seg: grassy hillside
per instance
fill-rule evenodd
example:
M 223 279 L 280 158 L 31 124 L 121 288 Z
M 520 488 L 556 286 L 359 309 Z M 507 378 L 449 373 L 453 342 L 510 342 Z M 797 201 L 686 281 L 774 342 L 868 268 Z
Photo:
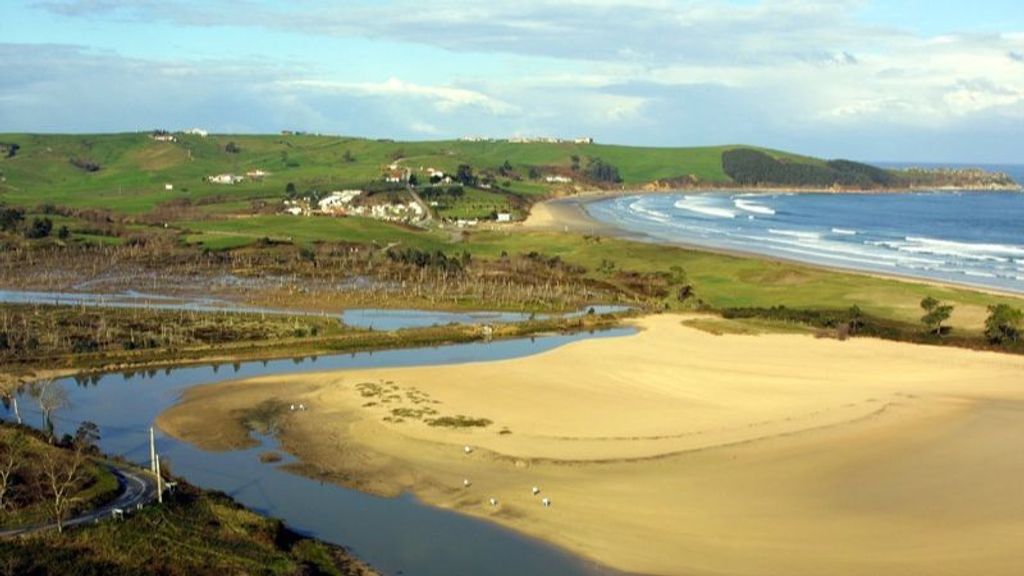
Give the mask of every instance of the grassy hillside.
M 204 137 L 176 133 L 177 142 L 158 142 L 145 133 L 94 135 L 48 135 L 0 134 L 0 143 L 17 143 L 19 148 L 14 156 L 0 159 L 0 202 L 27 207 L 48 203 L 75 208 L 105 208 L 128 214 L 144 213 L 169 200 L 188 198 L 191 202 L 238 203 L 260 198 L 280 200 L 289 181 L 300 190 L 311 188 L 330 189 L 361 186 L 380 181 L 384 167 L 400 158 L 400 166 L 416 170 L 429 167 L 453 174 L 461 163 L 471 165 L 476 173 L 492 172 L 507 161 L 513 168 L 513 177 L 497 176 L 497 180 L 508 183 L 504 191 L 527 197 L 548 195 L 554 189 L 541 179 L 527 177 L 531 167 L 543 174 L 570 170 L 575 156 L 583 168 L 590 159 L 599 158 L 617 167 L 625 185 L 638 185 L 652 181 L 693 176 L 706 183 L 727 183 L 729 179 L 722 170 L 721 152 L 736 147 L 649 148 L 591 144 L 575 144 L 441 141 L 431 142 L 402 142 L 306 135 L 214 135 Z M 261 181 L 224 185 L 203 182 L 206 176 L 223 173 L 241 173 L 258 169 L 272 173 Z M 769 150 L 772 155 L 802 162 L 818 162 Z M 95 172 L 82 167 L 90 163 L 99 167 Z M 233 153 L 226 150 L 230 142 L 239 150 Z M 174 190 L 165 190 L 165 184 L 173 184 Z
M 0 573 L 30 576 L 59 574 L 100 575 L 159 574 L 163 575 L 232 574 L 260 574 L 290 576 L 371 576 L 374 572 L 342 549 L 300 536 L 287 529 L 280 521 L 263 517 L 240 506 L 224 495 L 203 491 L 179 481 L 177 490 L 160 505 L 154 504 L 128 514 L 123 521 L 107 521 L 68 530 L 61 534 L 53 530 L 26 537 L 0 541 Z M 17 472 L 28 479 L 36 475 L 40 451 L 62 454 L 68 450 L 46 444 L 32 430 L 0 423 L 0 447 L 17 440 L 26 443 L 28 452 Z M 117 479 L 96 464 L 90 463 L 90 470 L 104 473 L 86 483 L 80 493 L 80 508 L 88 509 L 99 489 L 116 492 Z M 20 506 L 26 502 L 22 499 L 0 511 L 0 519 L 9 519 L 8 525 L 19 525 L 34 519 Z
M 11 529 L 29 525 L 50 523 L 54 520 L 51 500 L 45 484 L 46 478 L 42 473 L 43 462 L 69 459 L 68 451 L 48 443 L 42 434 L 17 426 L 0 423 L 0 470 L 6 470 L 7 459 L 13 454 L 16 460 L 31 464 L 31 466 L 16 466 L 11 470 L 0 511 L 0 529 Z M 71 498 L 67 513 L 72 516 L 81 511 L 87 511 L 117 497 L 118 481 L 109 469 L 97 461 L 89 460 L 84 462 L 78 480 L 70 489 Z

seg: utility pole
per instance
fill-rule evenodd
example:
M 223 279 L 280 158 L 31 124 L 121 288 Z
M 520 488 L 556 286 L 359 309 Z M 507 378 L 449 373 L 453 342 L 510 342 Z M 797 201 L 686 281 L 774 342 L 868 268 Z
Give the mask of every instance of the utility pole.
M 155 471 L 157 483 L 157 495 L 158 503 L 162 504 L 163 500 L 162 496 L 163 490 L 162 479 L 160 469 L 159 456 L 157 455 L 155 459 Z
M 150 427 L 149 431 L 150 441 L 150 450 L 151 472 L 155 474 L 158 473 L 158 466 L 156 458 L 154 428 Z

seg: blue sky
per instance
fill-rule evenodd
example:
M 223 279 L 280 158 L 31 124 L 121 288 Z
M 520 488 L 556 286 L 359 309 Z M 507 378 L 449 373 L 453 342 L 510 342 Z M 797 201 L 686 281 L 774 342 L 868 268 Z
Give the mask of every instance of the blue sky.
M 0 9 L 0 131 L 82 132 L 201 127 L 215 131 L 262 132 L 295 129 L 360 136 L 429 139 L 476 135 L 501 137 L 514 135 L 591 136 L 602 142 L 667 146 L 749 143 L 823 156 L 868 160 L 1024 162 L 1024 11 L 1016 1 L 837 0 L 817 3 L 783 0 L 699 2 L 680 0 L 522 0 L 512 3 L 441 0 L 330 1 L 314 0 L 4 0 Z

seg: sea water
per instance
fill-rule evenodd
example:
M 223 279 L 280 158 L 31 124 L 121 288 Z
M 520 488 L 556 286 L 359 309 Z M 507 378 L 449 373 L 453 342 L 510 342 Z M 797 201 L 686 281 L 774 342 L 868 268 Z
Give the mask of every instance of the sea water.
M 1024 193 L 938 190 L 879 194 L 851 193 L 798 193 L 696 192 L 625 196 L 588 204 L 586 209 L 595 219 L 656 240 L 740 251 L 824 265 L 958 283 L 1024 293 Z

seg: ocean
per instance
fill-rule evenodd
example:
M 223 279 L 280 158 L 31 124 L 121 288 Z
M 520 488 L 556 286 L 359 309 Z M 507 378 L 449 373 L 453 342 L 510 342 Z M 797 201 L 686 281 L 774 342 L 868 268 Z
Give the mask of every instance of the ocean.
M 746 252 L 830 266 L 928 279 L 1024 293 L 1024 192 L 926 191 L 887 194 L 715 192 L 699 193 L 674 193 L 617 197 L 587 205 L 586 209 L 595 219 L 657 240 Z M 1003 166 L 1019 182 L 1024 182 L 1024 166 Z

